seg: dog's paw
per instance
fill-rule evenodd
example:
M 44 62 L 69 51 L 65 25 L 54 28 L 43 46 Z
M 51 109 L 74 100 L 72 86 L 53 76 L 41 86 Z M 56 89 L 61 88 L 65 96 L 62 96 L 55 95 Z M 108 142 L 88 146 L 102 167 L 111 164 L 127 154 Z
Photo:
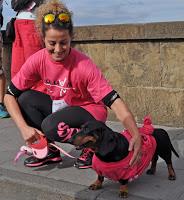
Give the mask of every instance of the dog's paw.
M 128 198 L 128 191 L 120 191 L 119 193 L 119 197 L 122 198 Z
M 119 197 L 122 198 L 128 198 L 128 186 L 126 185 L 121 185 L 119 191 Z
M 97 190 L 102 188 L 102 184 L 91 184 L 88 188 L 88 189 L 93 190 Z
M 146 172 L 146 174 L 150 175 L 154 175 L 155 173 L 155 169 L 150 168 L 150 170 L 149 168 Z
M 174 175 L 170 175 L 169 174 L 168 179 L 172 181 L 175 180 L 176 180 L 176 176 Z
M 172 164 L 168 164 L 168 179 L 172 181 L 175 180 L 176 180 L 176 175 L 174 170 Z

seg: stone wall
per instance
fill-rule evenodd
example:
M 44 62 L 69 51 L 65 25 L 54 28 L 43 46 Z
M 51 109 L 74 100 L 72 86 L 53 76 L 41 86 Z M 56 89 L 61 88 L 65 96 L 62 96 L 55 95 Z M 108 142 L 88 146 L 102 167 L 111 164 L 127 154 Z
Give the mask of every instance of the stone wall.
M 173 22 L 169 23 L 134 24 L 126 25 L 115 25 L 97 26 L 75 27 L 75 36 L 73 41 L 73 45 L 91 57 L 102 70 L 105 76 L 119 93 L 132 111 L 138 122 L 142 122 L 143 117 L 148 114 L 152 116 L 154 124 L 173 126 L 184 126 L 184 55 L 184 22 Z M 9 66 L 10 62 L 10 55 L 11 51 L 10 44 L 5 43 L 4 50 L 4 66 Z M 114 115 L 110 110 L 109 120 L 116 120 Z M 10 70 L 7 67 L 7 72 Z

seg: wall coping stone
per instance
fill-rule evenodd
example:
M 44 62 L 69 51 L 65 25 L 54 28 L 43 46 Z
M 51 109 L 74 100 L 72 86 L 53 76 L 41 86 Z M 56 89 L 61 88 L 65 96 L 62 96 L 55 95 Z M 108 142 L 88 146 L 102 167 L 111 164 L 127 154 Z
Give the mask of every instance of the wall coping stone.
M 75 27 L 75 32 L 74 41 L 78 42 L 79 41 L 98 41 L 119 40 L 138 40 L 169 39 L 183 39 L 184 37 L 184 21 L 177 21 L 175 22 L 165 22 L 138 24 L 127 24 L 105 25 L 83 26 L 81 26 Z

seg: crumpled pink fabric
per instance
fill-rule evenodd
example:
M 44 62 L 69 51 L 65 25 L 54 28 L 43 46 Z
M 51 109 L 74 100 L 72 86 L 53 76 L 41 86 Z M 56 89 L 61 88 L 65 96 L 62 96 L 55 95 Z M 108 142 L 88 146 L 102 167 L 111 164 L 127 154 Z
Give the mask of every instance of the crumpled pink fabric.
M 152 134 L 154 130 L 154 128 L 152 124 L 151 117 L 149 116 L 145 116 L 143 124 L 144 125 L 140 128 L 139 129 L 140 133 L 145 134 Z
M 154 129 L 151 123 L 151 118 L 149 117 L 145 117 L 143 126 L 139 129 L 140 133 L 142 136 L 142 149 L 141 147 L 142 156 L 140 162 L 131 167 L 130 168 L 129 163 L 133 155 L 133 151 L 129 152 L 128 156 L 120 161 L 116 162 L 107 163 L 102 161 L 95 155 L 93 156 L 92 167 L 97 173 L 99 175 L 106 177 L 115 181 L 117 181 L 121 179 L 127 179 L 131 181 L 135 179 L 141 175 L 148 166 L 150 163 L 155 152 L 156 148 L 156 142 L 153 136 L 152 135 Z M 124 131 L 119 134 L 123 134 L 126 137 L 129 142 L 132 136 L 127 130 Z

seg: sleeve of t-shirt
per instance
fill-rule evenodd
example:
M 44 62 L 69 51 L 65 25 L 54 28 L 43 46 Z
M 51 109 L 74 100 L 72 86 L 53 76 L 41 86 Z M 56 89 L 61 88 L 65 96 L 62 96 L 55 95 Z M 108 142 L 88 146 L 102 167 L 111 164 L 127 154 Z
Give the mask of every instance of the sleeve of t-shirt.
M 12 82 L 16 88 L 22 91 L 29 89 L 33 86 L 36 85 L 34 84 L 40 80 L 39 66 L 40 68 L 40 59 L 37 54 L 35 56 L 35 54 L 31 56 L 30 56 L 23 65 L 18 73 L 13 77 Z
M 84 75 L 86 83 L 85 84 L 87 85 L 87 89 L 91 96 L 94 100 L 96 103 L 102 100 L 106 95 L 110 93 L 113 89 L 109 82 L 106 80 L 101 71 L 93 62 L 89 59 L 85 67 L 86 70 L 85 71 Z

